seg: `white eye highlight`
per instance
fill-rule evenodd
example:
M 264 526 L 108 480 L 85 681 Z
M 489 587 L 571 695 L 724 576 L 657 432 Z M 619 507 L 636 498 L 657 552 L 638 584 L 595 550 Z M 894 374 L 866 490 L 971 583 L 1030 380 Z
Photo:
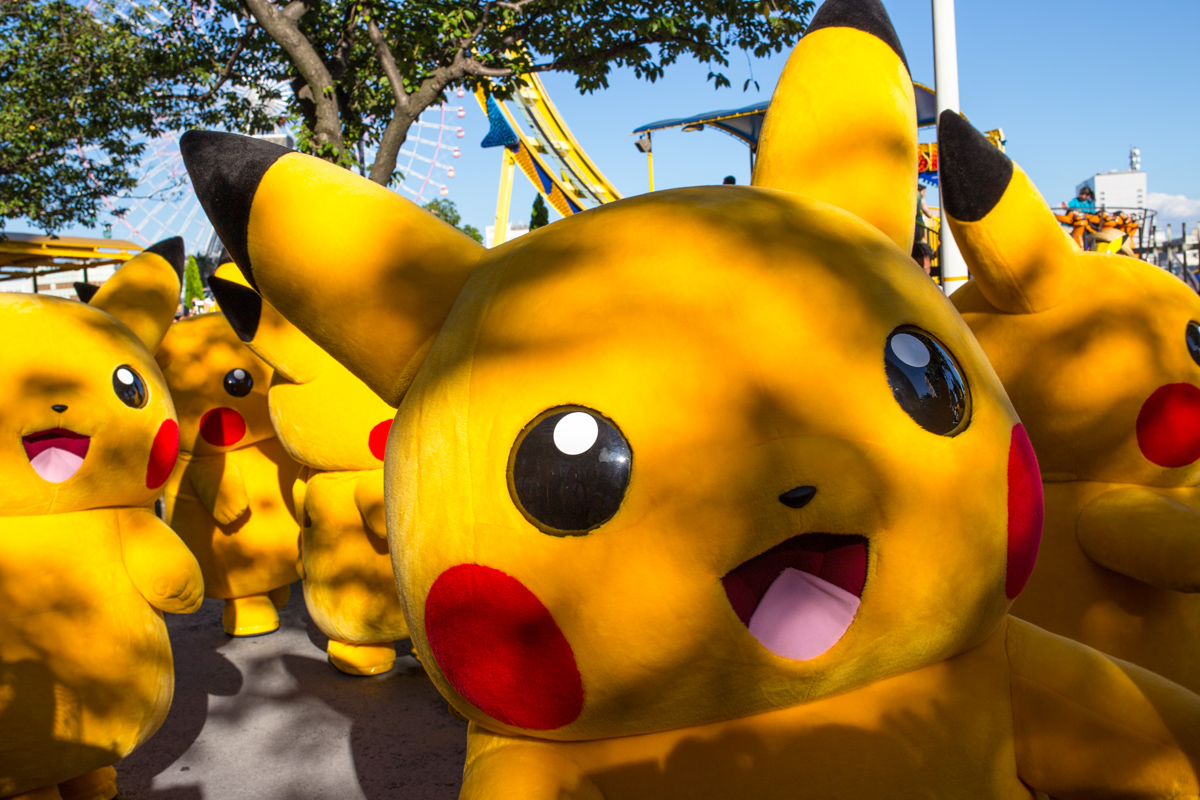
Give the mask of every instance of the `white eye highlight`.
M 241 369 L 239 368 L 232 371 L 233 377 L 237 380 L 244 380 L 246 373 Z
M 115 376 L 121 383 L 127 386 L 131 386 L 135 383 L 135 378 L 132 372 L 128 368 L 121 367 L 116 371 Z
M 586 452 L 595 444 L 599 432 L 597 423 L 593 416 L 584 412 L 574 412 L 566 415 L 556 424 L 553 434 L 553 441 L 559 451 L 567 455 L 576 455 Z
M 906 333 L 898 333 L 891 338 L 891 347 L 896 357 L 905 364 L 914 368 L 922 368 L 928 365 L 931 357 L 928 348 L 916 337 Z

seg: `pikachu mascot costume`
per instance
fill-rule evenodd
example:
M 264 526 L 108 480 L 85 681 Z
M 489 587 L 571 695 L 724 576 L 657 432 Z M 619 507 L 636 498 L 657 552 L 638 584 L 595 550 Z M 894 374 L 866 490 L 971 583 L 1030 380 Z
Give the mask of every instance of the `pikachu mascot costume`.
M 301 573 L 306 604 L 313 621 L 329 639 L 327 651 L 330 663 L 347 674 L 368 675 L 389 671 L 395 662 L 394 640 L 409 637 L 387 547 L 382 463 L 395 409 L 254 294 L 252 317 L 246 318 L 244 293 L 253 293 L 234 264 L 220 267 L 209 284 L 238 335 L 275 370 L 268 395 L 272 422 L 285 449 L 304 467 L 295 488 L 295 506 L 301 522 Z
M 954 295 L 954 301 L 992 362 L 1028 430 L 1043 470 L 1047 526 L 1039 563 L 1013 613 L 1039 625 L 1145 667 L 1200 693 L 1200 436 L 1200 297 L 1175 277 L 1138 259 L 1076 251 L 1026 174 L 956 115 L 944 115 L 940 124 L 944 200 L 952 229 L 975 278 Z
M 1031 787 L 1061 797 L 1181 797 L 1200 792 L 1200 700 L 1175 684 L 1006 615 L 1032 568 L 1041 530 L 1041 481 L 1028 439 L 983 353 L 951 305 L 909 257 L 916 187 L 916 115 L 912 83 L 891 23 L 877 0 L 830 0 L 817 13 L 781 77 L 765 126 L 754 187 L 714 186 L 657 192 L 600 206 L 488 251 L 397 195 L 331 164 L 263 142 L 220 133 L 186 133 L 181 151 L 208 214 L 260 295 L 398 408 L 385 463 L 389 539 L 412 639 L 438 689 L 470 720 L 463 798 L 1031 798 Z
M 279 627 L 278 611 L 287 601 L 290 584 L 298 579 L 297 570 L 299 529 L 293 511 L 292 490 L 300 468 L 289 456 L 272 429 L 266 394 L 273 371 L 238 339 L 221 313 L 191 316 L 172 325 L 156 357 L 174 400 L 180 424 L 181 455 L 165 491 L 166 519 L 196 556 L 203 572 L 206 596 L 225 599 L 223 626 L 227 634 L 238 636 L 265 634 Z
M 179 439 L 174 407 L 153 355 L 172 320 L 181 288 L 172 262 L 182 267 L 183 243 L 175 238 L 153 246 L 121 267 L 88 304 L 33 294 L 0 294 L 0 323 L 7 332 L 0 406 L 0 482 L 4 493 L 0 516 L 0 797 L 51 800 L 108 800 L 116 795 L 114 764 L 152 735 L 163 722 L 172 700 L 174 675 L 171 650 L 162 612 L 189 613 L 199 608 L 204 590 L 200 568 L 186 546 L 150 509 L 175 466 Z

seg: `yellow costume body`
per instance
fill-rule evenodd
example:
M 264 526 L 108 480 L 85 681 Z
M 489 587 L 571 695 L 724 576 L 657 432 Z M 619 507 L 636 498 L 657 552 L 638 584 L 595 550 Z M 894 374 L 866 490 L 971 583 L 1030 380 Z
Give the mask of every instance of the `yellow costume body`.
M 1006 616 L 1032 568 L 1041 529 L 1041 482 L 1028 440 L 984 354 L 951 305 L 909 257 L 916 195 L 916 117 L 911 80 L 889 20 L 875 0 L 828 0 L 788 62 L 764 128 L 754 187 L 702 187 L 649 194 L 601 206 L 487 250 L 397 195 L 320 160 L 228 134 L 189 132 L 180 146 L 200 200 L 251 286 L 213 285 L 235 328 L 250 333 L 280 312 L 399 410 L 388 441 L 385 488 L 390 552 L 414 645 L 436 686 L 471 723 L 462 798 L 1029 797 L 1034 789 L 1064 797 L 1179 797 L 1200 793 L 1200 698 L 1161 678 Z
M 163 722 L 172 700 L 174 676 L 171 650 L 162 612 L 190 613 L 199 607 L 204 591 L 199 565 L 178 537 L 149 510 L 170 474 L 179 446 L 173 404 L 152 354 L 171 321 L 178 300 L 179 280 L 168 258 L 182 265 L 182 241 L 169 239 L 124 264 L 96 295 L 91 305 L 30 294 L 0 294 L 0 322 L 12 343 L 3 356 L 6 379 L 0 387 L 0 484 L 5 488 L 0 510 L 0 792 L 1 797 L 77 800 L 106 800 L 116 795 L 114 764 L 152 735 Z
M 1042 552 L 1026 590 L 1014 605 L 1014 613 L 1041 626 L 1147 668 L 1200 693 L 1200 489 L 1200 297 L 1176 278 L 1145 262 L 1116 255 L 1077 252 L 1026 175 L 959 118 L 944 119 L 945 157 L 955 176 L 945 187 L 951 223 L 974 277 L 953 299 L 988 355 L 1026 426 L 1041 464 L 1045 486 L 1046 521 Z
M 275 369 L 268 394 L 271 418 L 283 447 L 303 467 L 294 488 L 294 502 L 301 524 L 301 574 L 306 605 L 314 622 L 329 639 L 328 652 L 331 663 L 345 673 L 368 675 L 389 671 L 395 662 L 394 641 L 408 636 L 388 553 L 384 513 L 382 456 L 394 411 L 359 380 L 281 316 L 267 310 L 254 334 L 246 339 L 249 347 Z M 216 286 L 223 281 L 245 282 L 234 265 L 223 265 L 215 275 Z
M 204 574 L 206 596 L 225 599 L 224 630 L 231 635 L 257 635 L 278 629 L 277 609 L 286 602 L 290 584 L 298 579 L 299 529 L 293 510 L 293 487 L 300 470 L 274 434 L 266 398 L 272 370 L 239 340 L 220 313 L 191 316 L 172 325 L 156 357 L 172 394 L 180 420 L 181 454 L 165 492 L 166 520 L 195 554 Z

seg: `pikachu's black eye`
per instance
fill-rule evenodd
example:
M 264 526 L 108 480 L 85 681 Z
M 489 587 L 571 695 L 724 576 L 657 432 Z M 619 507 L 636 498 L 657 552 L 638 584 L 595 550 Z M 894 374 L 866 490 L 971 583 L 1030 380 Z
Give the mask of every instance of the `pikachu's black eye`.
M 132 408 L 141 408 L 145 406 L 148 399 L 148 391 L 143 379 L 135 370 L 127 365 L 121 365 L 114 372 L 112 378 L 113 387 L 116 394 L 123 403 Z
M 1186 342 L 1190 355 L 1195 362 L 1200 366 L 1200 324 L 1194 321 L 1188 323 L 1186 334 Z
M 235 368 L 226 374 L 223 381 L 224 389 L 229 395 L 236 397 L 243 397 L 249 394 L 252 389 L 254 384 L 253 379 L 249 373 L 243 369 L 239 368 Z
M 968 387 L 954 358 L 943 345 L 921 330 L 908 326 L 896 329 L 888 338 L 885 348 L 885 371 L 896 401 L 915 422 L 932 433 L 947 436 L 955 435 L 967 427 L 969 414 L 970 398 Z
M 560 536 L 583 535 L 611 519 L 620 506 L 630 479 L 632 455 L 628 442 L 614 423 L 595 411 L 579 407 L 559 407 L 542 413 L 526 426 L 516 440 L 510 457 L 509 472 L 510 491 L 517 506 L 529 520 L 547 534 Z

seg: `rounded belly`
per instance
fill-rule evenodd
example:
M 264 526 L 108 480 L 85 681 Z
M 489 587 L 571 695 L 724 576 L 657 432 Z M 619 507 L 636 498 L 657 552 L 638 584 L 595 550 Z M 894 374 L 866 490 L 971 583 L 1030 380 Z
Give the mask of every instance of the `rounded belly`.
M 326 635 L 344 641 L 358 643 L 387 641 L 408 637 L 386 541 L 367 528 L 354 500 L 354 491 L 361 472 L 317 472 L 308 479 L 305 495 L 305 525 L 302 529 L 305 599 L 310 615 Z
M 114 513 L 99 511 L 41 517 L 0 519 L 0 670 L 0 797 L 57 782 L 118 761 L 154 733 L 165 718 L 171 702 L 174 675 L 170 645 L 162 615 L 148 604 L 130 582 L 121 559 Z

